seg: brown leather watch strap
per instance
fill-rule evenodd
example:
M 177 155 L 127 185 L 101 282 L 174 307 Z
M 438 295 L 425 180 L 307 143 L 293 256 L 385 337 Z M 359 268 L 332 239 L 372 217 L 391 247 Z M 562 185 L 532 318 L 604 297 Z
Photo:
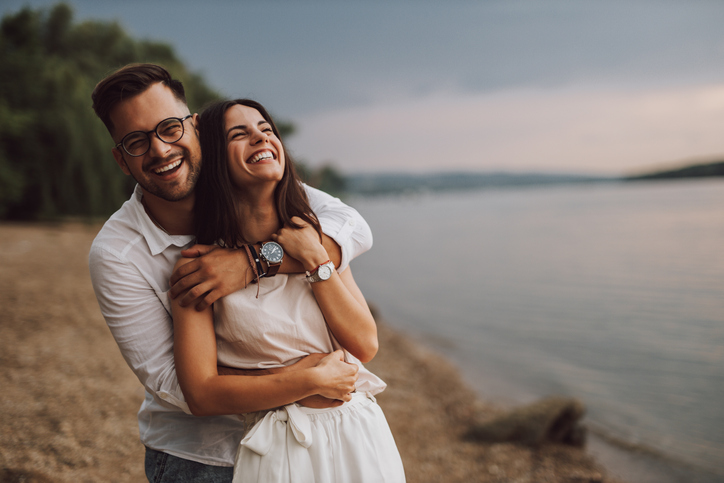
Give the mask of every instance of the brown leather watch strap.
M 267 277 L 272 277 L 276 275 L 279 270 L 281 265 L 281 261 L 276 263 L 272 263 L 264 256 L 263 251 L 264 245 L 270 242 L 259 242 L 260 244 L 260 249 L 259 254 L 263 261 L 267 264 L 267 268 L 266 273 L 262 276 Z M 271 243 L 279 245 L 275 242 L 271 242 Z
M 281 263 L 271 264 L 267 261 L 268 268 L 265 277 L 271 277 L 276 275 L 279 270 Z

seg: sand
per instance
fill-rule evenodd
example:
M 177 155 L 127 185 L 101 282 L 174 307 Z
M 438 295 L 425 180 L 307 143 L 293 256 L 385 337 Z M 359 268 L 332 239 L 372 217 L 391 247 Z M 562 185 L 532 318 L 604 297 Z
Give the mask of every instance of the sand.
M 98 309 L 88 275 L 87 252 L 100 225 L 69 222 L 57 224 L 0 224 L 0 305 L 10 311 L 0 325 L 0 482 L 145 482 L 143 467 L 144 449 L 139 440 L 136 416 L 144 390 L 125 363 Z M 535 446 L 508 443 L 484 444 L 463 439 L 472 415 L 495 415 L 507 410 L 476 399 L 474 392 L 464 384 L 457 370 L 443 358 L 416 344 L 380 321 L 380 352 L 368 367 L 388 383 L 388 389 L 377 398 L 387 417 L 400 450 L 409 482 L 567 482 L 615 482 L 584 449 L 551 443 Z

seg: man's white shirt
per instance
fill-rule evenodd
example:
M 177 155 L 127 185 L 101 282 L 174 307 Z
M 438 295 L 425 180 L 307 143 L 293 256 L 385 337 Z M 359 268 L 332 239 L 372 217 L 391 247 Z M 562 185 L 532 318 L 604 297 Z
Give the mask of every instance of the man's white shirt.
M 173 352 L 173 328 L 169 292 L 169 279 L 182 250 L 193 245 L 194 235 L 169 235 L 153 223 L 143 208 L 141 188 L 137 185 L 133 195 L 104 225 L 92 244 L 89 256 L 89 265 L 92 283 L 103 315 L 126 361 L 145 388 L 145 399 L 138 414 L 141 441 L 145 446 L 179 457 L 210 465 L 231 466 L 244 430 L 238 416 L 195 417 L 190 414 L 176 377 Z M 372 244 L 372 234 L 365 220 L 353 209 L 330 195 L 305 185 L 311 208 L 318 217 L 324 233 L 332 238 L 342 248 L 342 258 L 339 270 L 344 270 L 352 259 L 368 250 Z

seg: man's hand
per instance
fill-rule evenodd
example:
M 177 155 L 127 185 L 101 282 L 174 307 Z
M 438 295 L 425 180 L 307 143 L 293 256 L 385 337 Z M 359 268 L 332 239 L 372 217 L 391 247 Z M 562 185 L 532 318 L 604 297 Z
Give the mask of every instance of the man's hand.
M 177 268 L 172 275 L 170 281 L 171 285 L 170 296 L 174 299 L 183 293 L 179 304 L 184 307 L 195 305 L 196 310 L 204 310 L 220 298 L 241 289 L 245 288 L 252 279 L 253 273 L 251 272 L 248 257 L 244 250 L 237 250 L 205 245 L 196 245 L 180 253 L 183 257 L 196 259 Z

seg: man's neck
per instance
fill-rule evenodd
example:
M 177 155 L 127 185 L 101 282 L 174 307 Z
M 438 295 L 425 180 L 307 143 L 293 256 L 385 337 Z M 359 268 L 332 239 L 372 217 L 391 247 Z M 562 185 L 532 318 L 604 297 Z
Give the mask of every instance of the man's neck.
M 143 195 L 142 202 L 146 212 L 150 219 L 160 228 L 170 235 L 192 235 L 194 230 L 193 221 L 193 214 L 194 198 L 193 194 L 182 200 L 176 201 L 170 201 L 164 200 L 143 190 Z

